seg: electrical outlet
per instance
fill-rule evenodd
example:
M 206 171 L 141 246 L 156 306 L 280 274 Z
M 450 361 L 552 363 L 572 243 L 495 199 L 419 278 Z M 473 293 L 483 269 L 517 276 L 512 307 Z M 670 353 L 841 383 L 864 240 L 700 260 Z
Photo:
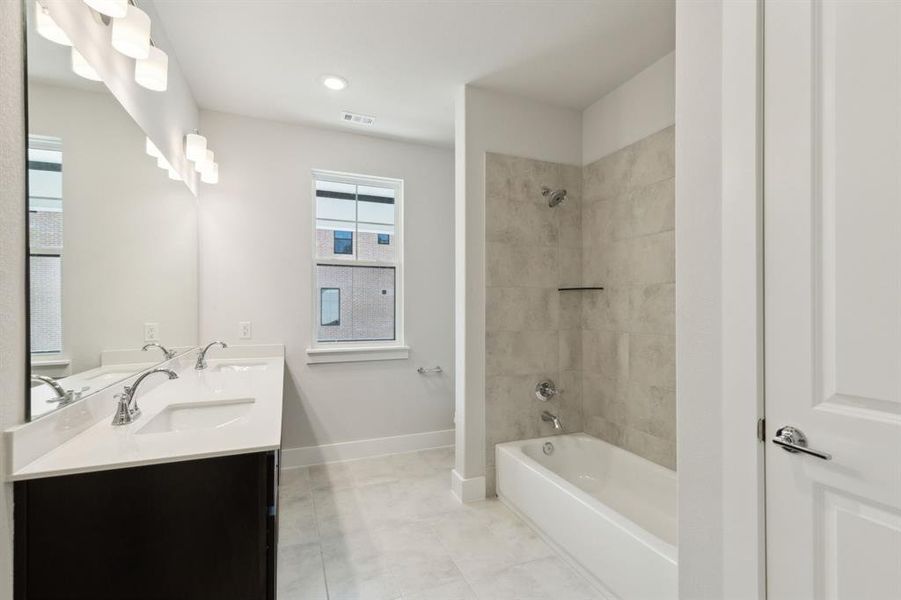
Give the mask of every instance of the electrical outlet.
M 239 339 L 252 339 L 252 323 L 249 321 L 245 321 L 243 322 L 239 322 Z
M 144 342 L 154 342 L 159 341 L 159 323 L 153 322 L 149 322 L 144 324 Z

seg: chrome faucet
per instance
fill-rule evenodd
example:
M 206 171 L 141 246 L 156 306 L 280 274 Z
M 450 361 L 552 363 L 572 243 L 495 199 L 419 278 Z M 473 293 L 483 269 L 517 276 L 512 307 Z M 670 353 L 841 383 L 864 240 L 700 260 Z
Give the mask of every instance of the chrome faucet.
M 549 422 L 553 423 L 555 430 L 562 432 L 563 430 L 563 426 L 561 421 L 557 416 L 552 414 L 548 411 L 543 411 L 541 414 L 541 419 L 545 422 Z
M 162 351 L 166 360 L 171 359 L 176 355 L 175 351 L 170 350 L 165 347 L 159 343 L 155 342 L 145 344 L 141 350 L 146 352 L 150 348 L 157 348 Z
M 48 402 L 55 403 L 59 403 L 60 406 L 64 406 L 81 398 L 82 393 L 88 390 L 88 386 L 83 387 L 81 390 L 66 390 L 52 377 L 34 374 L 31 374 L 31 380 L 47 385 L 52 388 L 57 395 L 55 398 L 45 400 Z
M 115 395 L 115 398 L 119 401 L 117 411 L 112 421 L 112 425 L 117 426 L 130 424 L 140 417 L 141 413 L 136 400 L 136 394 L 138 386 L 149 376 L 155 373 L 163 373 L 167 374 L 170 380 L 177 379 L 178 375 L 174 371 L 167 369 L 154 369 L 144 373 L 136 379 L 134 383 L 130 386 L 125 386 L 123 393 Z
M 195 366 L 195 370 L 202 370 L 207 368 L 206 353 L 212 346 L 217 345 L 221 346 L 223 349 L 228 347 L 226 343 L 221 341 L 213 341 L 200 351 Z

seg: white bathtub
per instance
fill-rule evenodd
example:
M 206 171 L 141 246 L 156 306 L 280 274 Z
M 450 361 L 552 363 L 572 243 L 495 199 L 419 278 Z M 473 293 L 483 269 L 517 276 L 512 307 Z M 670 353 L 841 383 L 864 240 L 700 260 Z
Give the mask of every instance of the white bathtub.
M 561 551 L 608 596 L 625 600 L 664 600 L 677 598 L 677 480 L 674 472 L 586 434 L 563 435 L 496 445 L 497 492 L 500 499 L 524 517 Z M 554 452 L 546 456 L 542 447 L 547 441 L 553 444 Z

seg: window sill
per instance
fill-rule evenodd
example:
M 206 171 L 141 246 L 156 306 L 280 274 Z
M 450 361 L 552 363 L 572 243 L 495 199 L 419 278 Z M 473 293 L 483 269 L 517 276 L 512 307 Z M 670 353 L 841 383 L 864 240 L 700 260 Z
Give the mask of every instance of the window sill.
M 70 365 L 70 359 L 63 357 L 42 357 L 38 358 L 32 355 L 31 364 L 34 367 L 65 367 Z
M 409 357 L 409 346 L 388 346 L 382 347 L 374 346 L 370 347 L 319 348 L 307 348 L 307 364 L 313 364 L 394 360 L 403 360 Z

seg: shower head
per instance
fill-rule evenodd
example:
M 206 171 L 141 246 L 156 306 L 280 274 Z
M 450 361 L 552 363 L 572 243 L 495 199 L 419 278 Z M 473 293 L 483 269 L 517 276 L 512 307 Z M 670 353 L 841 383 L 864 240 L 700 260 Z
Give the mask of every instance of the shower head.
M 552 208 L 557 206 L 565 200 L 568 192 L 564 189 L 551 190 L 549 187 L 542 187 L 542 195 L 548 199 L 548 206 Z

